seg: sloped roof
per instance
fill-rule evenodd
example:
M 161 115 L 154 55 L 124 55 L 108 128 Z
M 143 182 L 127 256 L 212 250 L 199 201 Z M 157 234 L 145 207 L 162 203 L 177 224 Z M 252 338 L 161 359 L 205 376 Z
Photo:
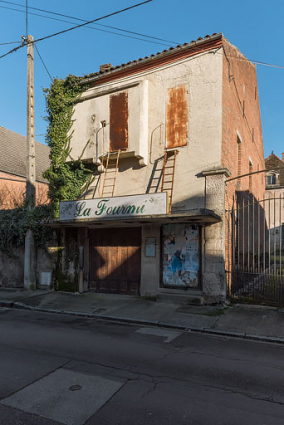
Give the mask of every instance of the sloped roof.
M 275 166 L 275 163 L 279 163 L 280 167 L 283 163 L 284 165 L 284 161 L 281 159 L 276 155 L 272 152 L 265 160 L 266 165 L 271 166 Z
M 26 177 L 26 168 L 27 152 L 26 137 L 0 126 L 0 171 L 22 177 Z M 50 166 L 50 161 L 49 156 L 50 148 L 42 143 L 35 142 L 36 162 L 36 181 L 43 182 L 48 182 L 42 177 L 42 173 Z
M 222 33 L 214 33 L 211 35 L 207 35 L 204 37 L 200 37 L 196 40 L 194 40 L 189 43 L 185 43 L 181 45 L 177 45 L 176 47 L 170 47 L 170 48 L 149 56 L 118 65 L 114 67 L 111 66 L 106 68 L 106 70 L 102 70 L 98 72 L 92 73 L 84 76 L 80 84 L 84 85 L 90 83 L 97 80 L 102 77 L 122 71 L 122 70 L 131 68 L 139 64 L 147 64 L 155 61 L 160 58 L 172 57 L 173 56 L 180 52 L 193 50 L 200 46 L 213 41 L 222 39 L 223 35 Z

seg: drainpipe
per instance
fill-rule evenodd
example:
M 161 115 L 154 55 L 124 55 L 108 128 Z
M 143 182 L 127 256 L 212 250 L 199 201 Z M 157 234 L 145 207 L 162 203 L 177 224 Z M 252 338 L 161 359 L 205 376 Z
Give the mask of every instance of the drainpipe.
M 100 126 L 100 127 L 95 130 L 96 138 L 95 136 L 96 154 L 95 158 L 93 158 L 93 163 L 98 166 L 98 171 L 99 173 L 103 173 L 105 170 L 104 166 L 102 164 L 100 159 L 99 158 L 99 150 L 98 139 L 98 135 L 99 131 L 106 127 L 106 121 L 101 121 Z
M 96 150 L 95 154 L 95 158 L 93 158 L 93 162 L 94 164 L 99 166 L 100 164 L 101 166 L 101 162 L 99 158 L 98 145 L 98 134 L 100 130 L 102 130 L 103 127 L 101 127 L 95 130 L 95 150 Z

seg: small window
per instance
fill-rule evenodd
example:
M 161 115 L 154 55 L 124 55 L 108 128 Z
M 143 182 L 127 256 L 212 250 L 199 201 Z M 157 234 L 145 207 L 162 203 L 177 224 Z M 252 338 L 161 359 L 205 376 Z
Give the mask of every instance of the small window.
M 276 183 L 276 174 L 270 174 L 272 175 L 267 175 L 266 177 L 266 181 L 267 185 L 275 185 Z

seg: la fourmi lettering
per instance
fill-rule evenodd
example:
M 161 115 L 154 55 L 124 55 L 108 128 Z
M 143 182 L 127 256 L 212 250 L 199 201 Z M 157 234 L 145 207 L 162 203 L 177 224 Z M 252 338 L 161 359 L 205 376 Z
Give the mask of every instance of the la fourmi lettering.
M 86 202 L 79 202 L 78 204 L 77 202 L 75 209 L 76 207 L 75 217 L 89 217 L 91 213 L 91 208 L 86 208 Z
M 117 215 L 122 216 L 120 215 L 137 214 L 143 214 L 145 209 L 145 205 L 140 206 L 130 205 L 127 206 L 123 205 L 111 207 L 107 207 L 107 202 L 109 202 L 109 199 L 103 199 L 98 202 L 97 206 L 97 210 L 95 211 L 95 215 L 99 216 L 104 215 L 104 214 L 108 216 L 111 215 Z

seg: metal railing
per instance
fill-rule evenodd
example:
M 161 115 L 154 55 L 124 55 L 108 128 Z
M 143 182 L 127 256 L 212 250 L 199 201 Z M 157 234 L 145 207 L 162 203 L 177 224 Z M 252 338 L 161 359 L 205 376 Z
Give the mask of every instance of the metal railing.
M 262 200 L 256 200 L 251 194 L 239 192 L 236 198 L 236 202 L 232 209 L 226 212 L 226 262 L 228 295 L 234 299 L 284 305 L 284 199 L 283 195 L 268 197 Z

